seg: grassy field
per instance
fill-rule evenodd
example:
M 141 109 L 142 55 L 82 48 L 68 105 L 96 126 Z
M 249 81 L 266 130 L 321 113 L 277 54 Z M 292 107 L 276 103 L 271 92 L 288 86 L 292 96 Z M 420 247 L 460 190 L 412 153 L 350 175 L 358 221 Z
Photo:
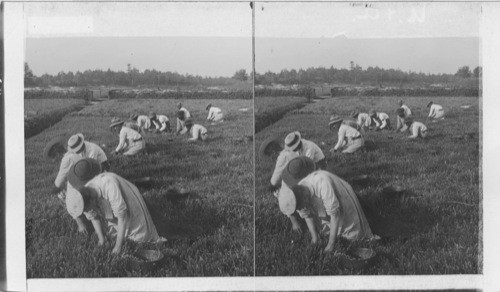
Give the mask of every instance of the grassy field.
M 25 117 L 25 137 L 27 138 L 36 134 L 60 121 L 67 113 L 81 109 L 85 105 L 86 101 L 82 99 L 24 99 Z
M 303 107 L 307 101 L 307 98 L 303 97 L 294 96 L 276 97 L 269 97 L 267 96 L 263 97 L 255 97 L 255 131 L 256 133 L 260 131 L 264 128 L 282 118 L 289 111 Z
M 146 113 L 153 110 L 160 114 L 167 114 L 173 122 L 177 100 L 115 100 L 104 102 L 87 107 L 80 113 L 71 114 L 52 127 L 25 141 L 26 189 L 27 278 L 100 277 L 144 276 L 151 277 L 182 276 L 242 276 L 253 275 L 253 206 L 254 186 L 253 143 L 243 141 L 242 137 L 253 133 L 253 122 L 252 100 L 222 100 L 212 101 L 212 105 L 221 107 L 226 114 L 226 121 L 216 127 L 205 123 L 206 114 L 205 107 L 208 100 L 184 101 L 184 105 L 192 112 L 195 122 L 205 125 L 210 132 L 207 143 L 188 144 L 186 136 L 146 134 L 145 138 L 148 145 L 148 154 L 131 157 L 117 157 L 110 154 L 118 142 L 118 135 L 110 132 L 108 127 L 112 116 L 127 117 L 132 112 Z M 81 131 L 87 140 L 102 145 L 111 163 L 111 171 L 129 179 L 148 176 L 153 180 L 151 187 L 140 189 L 148 204 L 159 233 L 167 238 L 168 242 L 160 249 L 167 255 L 162 267 L 152 272 L 141 272 L 130 270 L 126 256 L 112 256 L 110 252 L 112 247 L 98 248 L 95 233 L 89 238 L 77 234 L 76 225 L 56 196 L 50 193 L 60 162 L 50 163 L 40 156 L 47 141 L 57 136 L 67 137 Z M 167 200 L 166 192 L 172 188 L 186 188 L 193 196 L 190 200 L 177 202 Z M 137 247 L 133 244 L 128 244 L 124 252 L 130 252 Z M 242 108 L 251 108 L 246 113 L 238 110 Z
M 256 275 L 262 276 L 285 275 L 341 275 L 360 274 L 373 275 L 472 274 L 481 273 L 481 260 L 480 205 L 482 195 L 480 191 L 480 116 L 478 99 L 461 97 L 432 98 L 438 104 L 442 105 L 447 113 L 446 119 L 437 123 L 425 122 L 427 111 L 425 107 L 430 98 L 405 98 L 405 103 L 413 110 L 416 120 L 424 122 L 430 130 L 428 139 L 413 141 L 406 139 L 409 133 L 367 132 L 367 151 L 350 155 L 332 154 L 328 151 L 336 143 L 336 134 L 329 131 L 328 124 L 329 117 L 333 112 L 345 117 L 354 109 L 366 112 L 371 108 L 388 113 L 395 125 L 395 110 L 399 98 L 393 97 L 370 98 L 364 97 L 321 100 L 287 115 L 278 122 L 266 128 L 256 135 L 256 150 L 264 139 L 274 135 L 284 138 L 287 133 L 297 130 L 307 139 L 317 142 L 327 157 L 328 170 L 351 183 L 361 202 L 373 231 L 384 239 L 373 243 L 358 242 L 352 243 L 340 239 L 336 244 L 336 252 L 327 255 L 322 252 L 328 239 L 323 237 L 319 246 L 309 246 L 310 234 L 304 233 L 301 237 L 292 235 L 289 219 L 280 212 L 277 201 L 267 190 L 275 162 L 256 157 L 256 212 L 255 216 L 256 240 Z M 365 270 L 354 270 L 341 266 L 340 255 L 352 246 L 371 246 L 379 254 L 377 264 Z M 383 191 L 386 186 L 401 185 L 405 190 L 401 197 L 394 197 Z M 352 178 L 363 174 L 368 175 L 368 181 L 362 184 L 355 183 Z M 461 109 L 460 105 L 471 105 L 470 109 Z

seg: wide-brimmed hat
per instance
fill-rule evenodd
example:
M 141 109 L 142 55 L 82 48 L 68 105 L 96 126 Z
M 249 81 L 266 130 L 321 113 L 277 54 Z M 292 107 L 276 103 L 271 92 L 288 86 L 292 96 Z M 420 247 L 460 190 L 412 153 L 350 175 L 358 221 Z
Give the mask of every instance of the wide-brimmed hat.
M 300 156 L 291 160 L 286 166 L 283 172 L 282 176 L 284 181 L 288 186 L 293 187 L 301 180 L 315 170 L 316 167 L 314 162 L 309 158 L 304 156 Z
M 296 198 L 294 192 L 288 186 L 284 185 L 282 185 L 281 189 L 278 196 L 278 200 L 280 211 L 284 214 L 288 216 L 292 215 L 295 212 L 296 208 Z
M 124 121 L 121 121 L 119 118 L 115 117 L 113 119 L 112 117 L 111 123 L 109 127 L 112 128 L 116 126 L 120 125 L 124 123 Z
M 136 113 L 132 113 L 129 118 L 131 120 L 136 120 L 138 118 L 138 114 Z
M 189 118 L 185 120 L 185 126 L 188 127 L 193 125 L 193 120 L 190 118 Z
M 274 146 L 277 150 L 278 148 L 281 150 L 283 149 L 280 144 L 280 141 L 278 137 L 274 136 L 272 136 L 264 141 L 260 146 L 259 151 L 259 156 L 262 158 L 266 158 L 270 156 L 270 148 L 271 150 Z
M 335 125 L 334 124 L 340 123 L 342 122 L 342 118 L 341 120 L 340 116 L 336 115 L 333 115 L 330 117 L 329 126 Z
M 403 115 L 404 117 L 405 112 L 403 108 L 398 108 L 396 111 L 396 113 L 397 115 L 402 117 Z
M 296 131 L 291 133 L 290 133 L 286 136 L 284 141 L 285 147 L 285 149 L 293 151 L 297 150 L 296 149 L 299 145 L 301 141 L 301 136 L 300 132 Z
M 79 152 L 82 148 L 84 144 L 84 137 L 82 133 L 78 133 L 70 137 L 67 144 L 68 146 L 68 151 L 74 153 L 75 153 Z
M 206 110 L 208 110 L 212 105 L 210 102 L 208 105 L 207 103 Z
M 350 115 L 351 117 L 355 118 L 359 115 L 359 111 L 355 110 L 351 112 Z
M 184 119 L 185 114 L 184 111 L 180 110 L 177 112 L 177 117 L 180 119 Z
M 376 111 L 374 109 L 370 109 L 368 113 L 370 117 L 372 117 L 376 115 Z
M 54 155 L 56 151 L 66 151 L 67 143 L 66 139 L 61 136 L 59 137 L 54 138 L 47 143 L 43 151 L 43 157 L 48 160 L 52 160 L 57 155 Z
M 71 185 L 76 188 L 82 186 L 101 172 L 101 168 L 100 164 L 97 160 L 89 158 L 85 158 L 76 162 L 70 169 L 68 176 L 68 180 Z
M 69 189 L 66 196 L 66 207 L 69 214 L 75 219 L 81 215 L 84 211 L 86 206 L 89 204 L 91 196 L 92 190 L 88 187 L 80 187 L 76 189 Z
M 151 111 L 148 115 L 149 120 L 150 119 L 152 119 L 156 118 L 156 113 L 152 112 Z
M 433 103 L 433 101 L 430 101 L 427 105 L 426 107 L 430 107 Z

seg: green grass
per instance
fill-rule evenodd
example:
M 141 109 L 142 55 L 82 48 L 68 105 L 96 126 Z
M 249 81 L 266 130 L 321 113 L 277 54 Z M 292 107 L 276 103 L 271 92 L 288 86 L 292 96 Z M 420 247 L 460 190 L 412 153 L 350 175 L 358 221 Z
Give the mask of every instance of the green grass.
M 302 108 L 306 103 L 308 98 L 296 96 L 283 96 L 275 97 L 265 96 L 263 97 L 259 96 L 255 98 L 255 131 L 256 133 L 260 131 L 264 128 L 277 121 L 283 117 L 286 113 L 292 110 Z
M 252 108 L 252 100 L 218 100 L 211 103 L 225 110 L 227 118 L 223 124 L 214 126 L 204 123 L 206 101 L 184 101 L 185 106 L 193 113 L 196 122 L 204 124 L 209 131 L 209 137 L 206 143 L 187 144 L 187 136 L 174 136 L 145 134 L 150 154 L 131 157 L 115 157 L 108 154 L 118 143 L 118 134 L 111 133 L 108 127 L 112 116 L 127 117 L 130 112 L 146 113 L 150 110 L 166 114 L 173 120 L 174 106 L 177 101 L 161 100 L 116 100 L 87 107 L 80 113 L 67 116 L 59 123 L 26 141 L 26 206 L 27 278 L 102 277 L 142 276 L 151 277 L 180 276 L 253 276 L 253 201 L 254 187 L 252 143 L 241 142 L 239 138 L 253 133 L 253 111 L 241 112 L 239 108 Z M 87 140 L 108 146 L 103 148 L 111 162 L 111 171 L 127 178 L 150 176 L 153 181 L 151 188 L 139 188 L 148 204 L 159 233 L 170 240 L 160 249 L 167 255 L 162 267 L 152 272 L 140 272 L 129 270 L 127 257 L 110 255 L 111 247 L 98 247 L 95 234 L 88 238 L 77 234 L 76 225 L 57 198 L 50 193 L 59 165 L 45 161 L 40 157 L 44 146 L 51 138 L 62 135 L 66 137 L 81 131 Z M 167 200 L 165 195 L 168 189 L 183 187 L 199 198 L 176 203 Z M 129 242 L 125 251 L 132 251 L 137 247 Z
M 414 111 L 415 119 L 427 124 L 431 134 L 427 140 L 412 141 L 407 139 L 408 133 L 398 134 L 383 132 L 367 132 L 368 151 L 349 155 L 334 155 L 327 152 L 336 143 L 336 135 L 328 130 L 328 119 L 333 112 L 345 117 L 354 109 L 366 112 L 371 108 L 388 113 L 395 125 L 394 110 L 397 106 L 398 97 L 370 98 L 369 97 L 329 99 L 316 102 L 287 115 L 283 119 L 256 134 L 256 150 L 264 139 L 274 134 L 284 138 L 287 133 L 297 130 L 306 138 L 316 142 L 327 156 L 328 170 L 350 182 L 359 197 L 373 231 L 388 240 L 371 243 L 339 241 L 335 247 L 338 253 L 325 254 L 321 251 L 326 246 L 327 238 L 322 238 L 320 245 L 315 247 L 309 246 L 310 236 L 307 232 L 301 237 L 292 236 L 290 220 L 280 212 L 277 201 L 266 189 L 274 167 L 274 161 L 256 158 L 255 178 L 256 182 L 256 275 L 331 275 L 370 274 L 391 275 L 452 274 L 475 274 L 481 272 L 480 208 L 481 196 L 479 185 L 480 178 L 479 165 L 479 104 L 477 98 L 454 97 L 442 98 L 405 98 L 405 102 Z M 380 256 L 376 265 L 364 270 L 352 270 L 341 266 L 339 253 L 345 252 L 350 246 L 361 246 L 373 247 Z M 442 105 L 447 112 L 447 118 L 437 123 L 426 123 L 427 110 L 425 106 L 431 100 Z M 387 197 L 383 192 L 383 188 L 392 185 L 401 185 L 406 189 L 404 198 Z M 364 186 L 352 182 L 353 177 L 366 173 L 370 178 Z M 456 140 L 454 136 L 475 132 L 475 138 Z M 459 107 L 465 104 L 473 105 L 465 111 Z

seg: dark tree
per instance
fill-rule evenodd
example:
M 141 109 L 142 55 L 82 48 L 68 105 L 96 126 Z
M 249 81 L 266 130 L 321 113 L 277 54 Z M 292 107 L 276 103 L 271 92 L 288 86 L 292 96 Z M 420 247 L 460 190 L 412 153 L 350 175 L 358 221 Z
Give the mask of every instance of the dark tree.
M 471 73 L 469 66 L 464 66 L 460 68 L 459 68 L 455 75 L 456 76 L 463 78 L 470 78 L 472 74 Z
M 245 69 L 241 69 L 234 73 L 234 74 L 232 78 L 236 80 L 243 81 L 247 81 L 248 79 L 248 74 L 247 74 Z
M 36 85 L 34 79 L 35 76 L 34 75 L 27 62 L 25 62 L 24 67 L 24 86 L 32 86 Z
M 473 76 L 476 78 L 482 77 L 482 68 L 483 67 L 480 66 L 476 67 L 473 71 Z

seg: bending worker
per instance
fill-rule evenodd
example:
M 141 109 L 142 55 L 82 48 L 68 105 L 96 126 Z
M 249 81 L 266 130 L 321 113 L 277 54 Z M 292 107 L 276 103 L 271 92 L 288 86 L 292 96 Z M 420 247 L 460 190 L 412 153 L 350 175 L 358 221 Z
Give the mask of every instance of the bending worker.
M 413 134 L 408 137 L 410 139 L 414 139 L 418 137 L 422 138 L 426 138 L 428 134 L 428 130 L 426 126 L 422 123 L 417 121 L 413 121 L 413 118 L 407 118 L 405 122 L 411 134 Z
M 149 130 L 151 127 L 151 121 L 149 117 L 145 115 L 139 115 L 136 113 L 132 114 L 131 113 L 130 119 L 131 121 L 135 121 L 139 130 L 139 132 L 149 131 Z
M 427 104 L 427 108 L 430 108 L 430 111 L 428 117 L 435 120 L 444 119 L 444 110 L 442 106 L 435 104 L 432 101 Z
M 389 116 L 385 113 L 381 112 L 376 112 L 376 111 L 372 109 L 368 112 L 372 120 L 375 124 L 375 131 L 387 129 L 389 130 L 391 129 L 391 125 Z
M 405 119 L 411 117 L 412 113 L 408 106 L 405 105 L 401 99 L 398 103 L 400 107 L 396 110 L 397 115 L 396 120 L 397 118 L 397 123 L 395 131 L 396 132 L 398 131 L 405 132 L 407 129 L 405 122 Z
M 113 119 L 110 128 L 115 132 L 119 131 L 119 143 L 115 150 L 111 153 L 121 153 L 124 155 L 134 155 L 139 153 L 145 150 L 146 144 L 141 134 L 137 131 L 131 128 L 124 125 L 124 122 L 118 119 Z
M 298 215 L 305 220 L 312 238 L 311 243 L 315 244 L 318 240 L 317 227 L 321 226 L 320 234 L 328 236 L 328 242 L 324 250 L 328 252 L 332 252 L 338 235 L 350 241 L 361 240 L 368 240 L 377 238 L 372 232 L 358 199 L 351 186 L 345 181 L 330 172 L 314 169 L 314 163 L 306 157 L 301 156 L 292 160 L 285 169 L 283 178 L 288 185 L 292 187 L 292 193 L 287 196 L 280 197 L 279 205 L 282 212 L 297 220 Z
M 114 173 L 108 172 L 100 173 L 100 168 L 98 162 L 92 159 L 84 159 L 79 161 L 71 168 L 68 179 L 71 184 L 75 187 L 75 191 L 68 194 L 66 202 L 68 211 L 73 218 L 77 218 L 83 214 L 91 221 L 98 237 L 98 245 L 104 244 L 105 239 L 100 217 L 106 220 L 110 229 L 108 233 L 117 238 L 112 253 L 116 254 L 120 252 L 126 239 L 138 242 L 159 242 L 165 240 L 159 236 L 145 202 L 139 191 L 135 185 Z
M 331 115 L 329 125 L 331 131 L 334 132 L 338 130 L 338 140 L 335 146 L 330 151 L 337 152 L 335 151 L 340 151 L 343 153 L 353 153 L 357 151 L 365 145 L 363 136 L 361 132 L 351 126 L 347 123 L 343 123 L 342 119 L 336 115 Z
M 190 118 L 191 118 L 191 115 L 189 111 L 184 107 L 183 107 L 182 103 L 179 102 L 177 105 L 178 109 L 177 116 L 177 121 L 176 134 L 183 134 L 186 132 L 185 129 L 185 121 Z
M 209 111 L 208 115 L 207 120 L 213 122 L 223 122 L 223 116 L 222 111 L 220 108 L 212 106 L 212 105 L 210 102 L 205 109 Z
M 370 127 L 372 122 L 370 115 L 366 113 L 360 113 L 356 110 L 351 113 L 351 117 L 355 119 L 357 119 L 357 123 L 362 130 L 366 129 Z
M 206 128 L 201 125 L 193 123 L 192 119 L 186 119 L 185 124 L 187 131 L 191 134 L 191 138 L 187 140 L 191 142 L 196 141 L 204 141 L 206 140 L 208 136 L 208 132 Z
M 325 170 L 327 165 L 325 157 L 320 147 L 313 142 L 302 138 L 300 132 L 296 131 L 289 134 L 285 138 L 284 142 L 285 146 L 285 150 L 296 152 L 300 156 L 305 156 L 313 160 L 318 167 Z
M 150 112 L 148 116 L 148 117 L 151 121 L 155 127 L 155 128 L 154 132 L 167 133 L 171 131 L 170 126 L 170 122 L 167 116 L 165 115 L 156 115 L 156 113 L 152 112 Z

